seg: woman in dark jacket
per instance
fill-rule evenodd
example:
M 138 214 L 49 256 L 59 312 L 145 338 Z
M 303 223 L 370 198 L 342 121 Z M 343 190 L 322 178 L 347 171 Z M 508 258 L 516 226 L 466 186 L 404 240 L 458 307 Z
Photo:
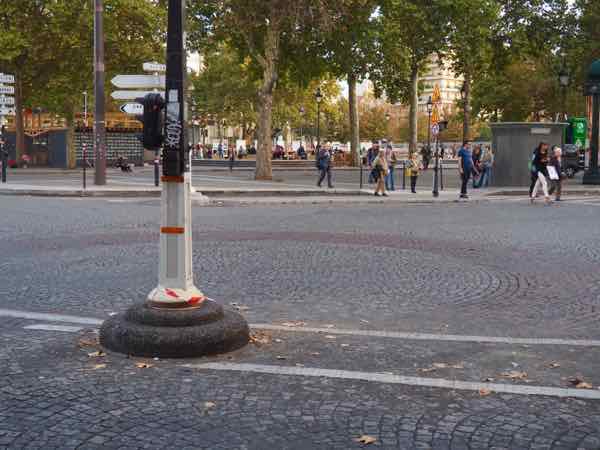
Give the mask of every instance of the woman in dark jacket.
M 548 149 L 548 143 L 541 142 L 537 149 L 535 150 L 532 163 L 532 173 L 535 172 L 538 176 L 530 196 L 531 203 L 534 203 L 539 188 L 541 185 L 545 198 L 546 204 L 550 204 L 550 199 L 548 189 L 548 185 L 547 181 L 549 177 L 548 175 L 547 166 L 549 164 Z

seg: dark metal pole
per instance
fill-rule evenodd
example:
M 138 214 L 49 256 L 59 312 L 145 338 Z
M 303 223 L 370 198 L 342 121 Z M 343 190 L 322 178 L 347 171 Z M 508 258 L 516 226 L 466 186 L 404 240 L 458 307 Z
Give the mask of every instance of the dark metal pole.
M 82 136 L 82 154 L 83 176 L 83 189 L 85 190 L 87 186 L 87 175 L 86 171 L 87 167 L 87 154 L 86 150 L 87 144 L 85 139 L 87 132 L 87 92 L 84 92 L 84 126 Z
M 360 169 L 360 188 L 362 191 L 363 187 L 363 164 L 362 153 L 359 161 Z
M 402 178 L 402 190 L 405 190 L 406 188 L 406 160 L 403 160 L 402 165 L 403 163 Z
M 440 188 L 443 192 L 444 188 L 444 184 L 443 169 L 443 157 L 440 162 Z
M 5 150 L 5 126 L 1 124 L 0 135 L 0 151 L 2 159 L 2 168 L 1 179 L 2 183 L 6 183 L 7 173 L 7 162 L 8 151 Z
M 590 154 L 589 167 L 583 178 L 583 184 L 600 184 L 600 174 L 598 170 L 598 154 L 599 150 L 598 147 L 600 132 L 600 94 L 593 95 L 592 108 L 592 132 L 590 148 Z
M 321 145 L 320 144 L 320 103 L 318 100 L 317 105 L 317 146 Z
M 434 197 L 438 197 L 439 195 L 438 185 L 439 179 L 438 181 L 439 159 L 439 140 L 437 136 L 436 135 L 436 140 L 435 155 L 436 159 L 435 163 L 434 176 L 433 193 L 432 191 Z
M 159 150 L 155 150 L 154 167 L 154 184 L 157 188 L 159 185 Z
M 95 103 L 94 126 L 94 142 L 95 168 L 94 185 L 106 185 L 106 144 L 105 109 L 105 97 L 104 88 L 105 74 L 104 51 L 103 16 L 103 0 L 95 0 L 94 39 L 95 75 L 94 85 Z

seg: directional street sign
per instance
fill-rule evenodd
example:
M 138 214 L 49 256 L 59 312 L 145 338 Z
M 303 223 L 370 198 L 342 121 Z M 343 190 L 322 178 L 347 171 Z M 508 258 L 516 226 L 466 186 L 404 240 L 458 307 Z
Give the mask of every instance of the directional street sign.
M 439 125 L 436 123 L 431 126 L 431 133 L 434 135 L 438 135 L 440 130 Z
M 15 79 L 13 75 L 8 74 L 0 73 L 0 83 L 6 83 L 11 84 L 15 82 Z
M 157 63 L 155 62 L 147 62 L 143 64 L 143 69 L 144 71 L 153 72 L 166 72 L 166 65 Z
M 12 97 L 0 96 L 0 105 L 14 105 L 14 98 Z
M 14 108 L 0 107 L 0 116 L 11 116 L 16 114 L 14 113 L 16 113 Z
M 163 88 L 165 85 L 165 76 L 163 75 L 158 76 L 150 75 L 116 75 L 111 81 L 112 84 L 118 88 L 122 88 L 126 89 L 131 88 Z
M 0 94 L 14 94 L 14 87 L 10 86 L 0 86 Z
M 143 110 L 143 105 L 142 105 L 138 103 L 128 103 L 121 105 L 120 110 L 124 113 L 128 114 L 139 115 L 143 114 L 144 108 Z
M 156 93 L 152 91 L 114 91 L 111 95 L 112 99 L 123 100 L 133 100 L 143 97 L 148 94 Z M 164 98 L 164 91 L 162 92 L 156 92 Z

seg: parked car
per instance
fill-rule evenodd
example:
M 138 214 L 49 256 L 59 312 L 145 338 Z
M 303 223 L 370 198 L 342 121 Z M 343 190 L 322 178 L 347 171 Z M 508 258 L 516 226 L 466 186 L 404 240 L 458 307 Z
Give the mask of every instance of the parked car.
M 577 146 L 572 144 L 565 144 L 563 147 L 563 169 L 565 173 L 568 178 L 573 178 L 577 172 L 584 169 L 584 160 L 581 156 L 583 151 Z

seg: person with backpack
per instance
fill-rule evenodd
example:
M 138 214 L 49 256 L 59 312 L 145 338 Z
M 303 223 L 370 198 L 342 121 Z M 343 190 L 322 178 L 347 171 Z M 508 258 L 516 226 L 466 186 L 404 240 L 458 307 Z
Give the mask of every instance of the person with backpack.
M 532 190 L 531 189 L 530 201 L 533 205 L 539 188 L 541 186 L 543 191 L 546 205 L 550 203 L 550 199 L 548 189 L 548 185 L 547 181 L 549 178 L 547 167 L 549 160 L 548 151 L 549 145 L 544 142 L 540 142 L 537 149 L 534 151 L 533 160 L 531 164 L 531 168 L 532 174 L 536 173 L 537 178 Z
M 387 193 L 385 191 L 385 177 L 388 175 L 389 169 L 385 155 L 384 149 L 380 150 L 378 155 L 373 162 L 371 171 L 373 178 L 377 183 L 374 194 L 376 196 L 382 195 L 383 196 L 387 196 Z
M 317 146 L 317 166 L 320 172 L 320 176 L 316 186 L 321 187 L 321 184 L 327 175 L 328 188 L 333 188 L 332 179 L 332 170 L 331 172 L 332 158 L 331 148 L 328 144 L 323 147 Z

